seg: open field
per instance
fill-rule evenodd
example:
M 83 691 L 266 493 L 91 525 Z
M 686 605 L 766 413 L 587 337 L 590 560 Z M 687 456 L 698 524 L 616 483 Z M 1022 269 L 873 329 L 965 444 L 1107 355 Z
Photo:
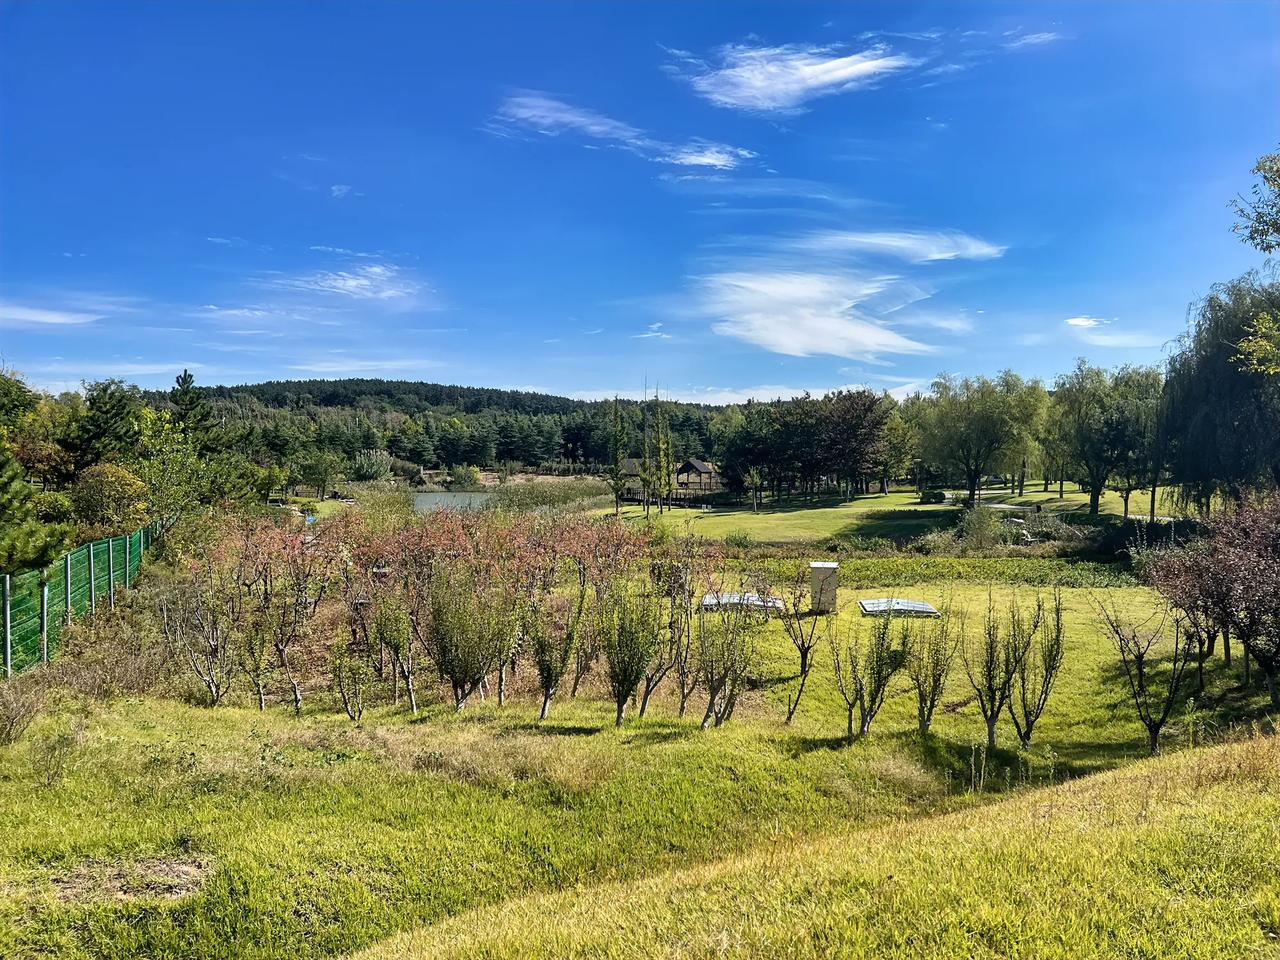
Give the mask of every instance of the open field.
M 702 704 L 678 720 L 669 696 L 658 698 L 648 717 L 616 730 L 598 687 L 554 704 L 549 722 L 540 725 L 526 672 L 510 704 L 476 703 L 461 716 L 436 701 L 416 720 L 388 706 L 369 710 L 360 726 L 351 724 L 316 692 L 300 719 L 275 706 L 263 714 L 241 705 L 210 710 L 161 699 L 69 702 L 40 721 L 17 746 L 0 749 L 0 887 L 0 942 L 11 956 L 315 957 L 340 955 L 403 931 L 512 899 L 523 916 L 530 895 L 633 881 L 693 889 L 710 882 L 726 894 L 688 912 L 691 956 L 746 886 L 754 865 L 779 855 L 794 868 L 777 872 L 777 910 L 766 923 L 789 923 L 805 863 L 815 864 L 814 882 L 843 892 L 862 890 L 881 869 L 923 871 L 929 851 L 933 842 L 894 854 L 881 834 L 867 834 L 873 852 L 848 876 L 815 865 L 835 862 L 852 829 L 915 821 L 988 803 L 1011 789 L 1113 768 L 1145 753 L 1145 740 L 1118 681 L 1113 655 L 1094 621 L 1089 590 L 1067 590 L 1067 661 L 1030 753 L 1018 753 L 1006 726 L 996 755 L 984 757 L 982 725 L 957 663 L 932 735 L 922 742 L 915 732 L 914 703 L 901 677 L 867 740 L 845 746 L 843 713 L 824 646 L 795 725 L 782 725 L 783 708 L 793 687 L 794 654 L 775 623 L 767 629 L 754 685 L 730 725 L 703 733 L 696 728 Z M 1215 660 L 1197 722 L 1207 726 L 1259 704 L 1241 701 L 1234 675 Z M 974 629 L 988 599 L 985 586 L 936 582 L 896 594 L 966 605 Z M 1020 922 L 1043 924 L 1040 906 L 1018 899 L 1018 913 L 978 914 L 993 937 Z M 972 843 L 995 843 L 992 833 L 972 833 L 974 821 L 947 821 L 919 837 L 956 833 L 948 857 Z M 1150 838 L 1137 834 L 1132 865 L 1152 897 L 1169 862 L 1141 857 Z M 1226 785 L 1215 808 L 1242 838 L 1270 828 L 1242 817 Z M 1236 903 L 1204 943 L 1248 943 Z M 1136 613 L 1155 602 L 1148 590 L 1127 587 L 1108 595 Z M 677 948 L 659 915 L 640 954 Z M 1005 854 L 1024 865 L 1032 847 L 989 847 L 987 875 Z M 457 927 L 448 927 L 416 956 L 457 949 Z M 520 955 L 511 927 L 499 928 L 494 956 Z M 545 928 L 532 927 L 536 955 L 559 956 Z M 1167 736 L 1170 749 L 1185 745 L 1191 732 L 1181 715 Z M 1147 955 L 1157 956 L 1168 930 L 1155 918 Z M 885 589 L 843 590 L 847 619 L 856 596 L 884 595 Z M 731 934 L 749 956 L 753 933 Z M 979 897 L 985 889 L 979 872 L 965 896 Z M 998 584 L 993 597 L 1007 603 L 1015 588 Z M 918 889 L 911 910 L 930 909 Z M 1203 875 L 1218 890 L 1218 874 Z
M 960 509 L 957 505 L 919 504 L 914 490 L 893 489 L 888 495 L 870 494 L 847 501 L 831 498 L 766 501 L 757 512 L 748 505 L 704 509 L 677 509 L 665 515 L 667 523 L 679 531 L 686 527 L 694 534 L 717 540 L 733 534 L 744 534 L 754 541 L 770 543 L 817 541 L 829 537 L 874 539 L 883 538 L 900 543 L 954 524 Z M 1048 494 L 1028 484 L 1025 495 L 1017 498 L 1007 488 L 984 491 L 982 503 L 1028 507 L 1041 506 L 1044 511 L 1061 514 L 1088 513 L 1088 494 L 1067 489 L 1063 498 L 1058 498 L 1054 487 Z M 1117 518 L 1123 513 L 1120 495 L 1107 491 L 1100 500 L 1100 513 Z M 1130 507 L 1137 516 L 1145 516 L 1146 503 L 1139 494 L 1134 494 Z M 643 507 L 627 504 L 621 513 L 630 520 L 643 516 Z M 1162 500 L 1160 509 L 1164 516 L 1173 513 L 1173 504 Z M 957 501 L 963 498 L 963 492 L 952 491 Z

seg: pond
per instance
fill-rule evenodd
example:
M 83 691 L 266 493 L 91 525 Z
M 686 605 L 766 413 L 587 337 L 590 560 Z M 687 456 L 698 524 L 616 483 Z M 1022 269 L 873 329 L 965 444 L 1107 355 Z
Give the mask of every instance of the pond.
M 487 492 L 438 491 L 440 492 L 420 492 L 413 495 L 416 513 L 424 514 L 443 509 L 464 510 L 477 510 L 482 508 L 493 494 Z

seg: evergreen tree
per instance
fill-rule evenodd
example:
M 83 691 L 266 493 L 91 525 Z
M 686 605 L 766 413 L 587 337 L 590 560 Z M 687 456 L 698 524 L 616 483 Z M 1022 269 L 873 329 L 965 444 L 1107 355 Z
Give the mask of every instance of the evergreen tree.
M 48 566 L 71 545 L 73 535 L 70 526 L 42 524 L 36 518 L 33 502 L 33 491 L 26 481 L 20 466 L 4 447 L 0 444 L 0 572 L 12 574 L 31 569 L 42 569 Z
M 175 422 L 184 436 L 198 448 L 203 447 L 208 439 L 214 423 L 212 409 L 201 391 L 195 387 L 195 377 L 185 368 L 180 376 L 175 378 L 175 385 L 170 392 L 170 399 L 176 409 Z

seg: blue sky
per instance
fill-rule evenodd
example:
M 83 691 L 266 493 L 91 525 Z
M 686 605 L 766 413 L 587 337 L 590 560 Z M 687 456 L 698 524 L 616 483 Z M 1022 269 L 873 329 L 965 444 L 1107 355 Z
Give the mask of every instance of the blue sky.
M 0 358 L 50 388 L 111 375 L 160 386 L 186 365 L 206 384 L 317 376 L 377 376 L 535 389 L 580 396 L 633 395 L 656 382 L 674 398 L 719 402 L 860 384 L 903 392 L 943 371 L 989 374 L 1007 366 L 1049 379 L 1081 355 L 1104 365 L 1157 361 L 1182 329 L 1189 300 L 1262 260 L 1230 233 L 1229 198 L 1248 187 L 1251 163 L 1280 143 L 1280 3 L 977 4 L 513 3 L 70 3 L 11 0 L 0 9 Z

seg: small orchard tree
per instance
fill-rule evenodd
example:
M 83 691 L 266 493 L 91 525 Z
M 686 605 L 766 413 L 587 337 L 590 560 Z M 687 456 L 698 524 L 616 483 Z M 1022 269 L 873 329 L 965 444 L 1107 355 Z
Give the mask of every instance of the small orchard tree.
M 239 564 L 222 555 L 216 548 L 200 559 L 189 564 L 173 590 L 160 598 L 159 611 L 163 634 L 167 644 L 176 657 L 187 664 L 205 689 L 209 706 L 216 707 L 231 689 L 238 672 L 236 650 L 239 639 L 238 626 L 242 621 L 243 594 L 240 588 L 240 577 L 244 574 Z
M 1034 727 L 1044 712 L 1064 657 L 1064 638 L 1061 591 L 1055 588 L 1051 607 L 1047 615 L 1041 618 L 1032 633 L 1027 651 L 1015 668 L 1013 690 L 1008 702 L 1008 712 L 1023 749 L 1030 747 Z
M 699 608 L 698 661 L 701 682 L 707 691 L 708 701 L 701 726 L 704 730 L 713 724 L 718 727 L 731 719 L 749 671 L 754 667 L 757 654 L 757 634 L 767 615 L 763 611 L 717 588 L 708 594 Z
M 813 664 L 813 654 L 818 642 L 818 627 L 822 618 L 812 607 L 807 571 L 801 565 L 797 571 L 782 587 L 778 592 L 782 607 L 780 618 L 785 632 L 796 651 L 798 662 L 797 686 L 794 694 L 789 694 L 785 724 L 791 723 L 800 704 Z
M 935 710 L 942 698 L 955 656 L 958 645 L 963 642 L 964 628 L 964 612 L 957 612 L 949 603 L 942 606 L 939 618 L 917 620 L 904 626 L 906 637 L 904 645 L 907 652 L 905 670 L 916 696 L 919 731 L 922 735 L 928 733 Z
M 1111 638 L 1120 658 L 1129 692 L 1140 721 L 1147 730 L 1150 754 L 1159 753 L 1159 737 L 1179 699 L 1185 674 L 1194 650 L 1194 643 L 1189 633 L 1183 629 L 1180 616 L 1171 616 L 1167 608 L 1137 622 L 1125 617 L 1112 607 L 1099 602 L 1098 610 L 1100 618 Z M 1157 673 L 1155 668 L 1160 654 L 1167 655 L 1167 670 Z
M 842 631 L 834 621 L 829 625 L 828 639 L 831 647 L 836 685 L 847 711 L 847 738 L 850 743 L 869 732 L 873 720 L 885 701 L 892 678 L 903 665 L 906 658 L 903 650 L 894 643 L 894 618 L 887 616 L 875 620 L 864 634 L 859 624 L 851 624 Z M 854 721 L 855 710 L 858 717 L 856 732 Z
M 687 704 L 686 680 L 692 672 L 693 610 L 699 583 L 708 559 L 707 547 L 699 539 L 690 536 L 679 539 L 659 549 L 650 566 L 650 577 L 664 607 L 664 628 L 663 639 L 643 681 L 638 714 L 643 717 L 653 695 L 670 672 L 675 671 L 682 705 Z
M 615 724 L 620 727 L 624 721 L 626 704 L 635 694 L 662 642 L 662 608 L 658 597 L 648 590 L 620 582 L 604 595 L 597 611 L 596 623 L 602 652 L 605 658 L 607 682 L 616 710 Z
M 487 675 L 495 670 L 513 642 L 516 624 L 514 597 L 497 579 L 480 575 L 464 563 L 445 565 L 435 576 L 431 598 L 431 624 L 426 639 L 428 652 L 438 671 L 441 679 L 449 684 L 454 698 L 455 710 L 462 711 L 471 695 L 480 689 Z
M 961 659 L 987 729 L 987 749 L 994 750 L 996 746 L 996 725 L 1009 700 L 1017 673 L 1043 618 L 1043 607 L 1039 599 L 1029 619 L 1022 611 L 1016 596 L 1011 599 L 1007 614 L 1002 616 L 989 592 L 987 610 L 981 633 L 977 638 L 967 638 L 960 648 Z

